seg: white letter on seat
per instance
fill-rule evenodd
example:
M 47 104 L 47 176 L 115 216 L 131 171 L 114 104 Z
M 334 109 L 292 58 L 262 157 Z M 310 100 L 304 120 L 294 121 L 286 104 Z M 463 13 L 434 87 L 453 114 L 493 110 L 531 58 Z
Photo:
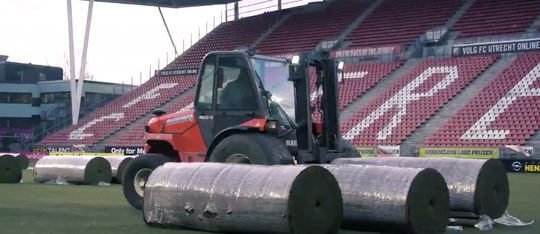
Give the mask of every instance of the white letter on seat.
M 115 119 L 115 121 L 119 121 L 120 119 L 124 118 L 124 113 L 111 113 L 110 115 L 101 117 L 93 120 L 89 122 L 77 129 L 70 133 L 69 138 L 71 140 L 82 140 L 88 137 L 91 137 L 95 134 L 91 133 L 84 133 L 85 130 L 100 122 L 102 122 L 107 119 Z
M 132 106 L 140 102 L 140 101 L 149 99 L 153 99 L 159 96 L 160 94 L 158 91 L 161 89 L 169 89 L 174 87 L 178 85 L 178 83 L 167 83 L 165 84 L 161 84 L 158 86 L 152 89 L 140 96 L 134 99 L 128 103 L 124 105 L 123 104 L 123 108 L 127 108 Z
M 178 111 L 176 112 L 178 113 L 188 110 L 190 110 L 194 108 L 194 104 L 192 101 L 191 103 L 187 105 Z
M 530 86 L 537 81 L 540 75 L 540 62 L 524 77 L 502 98 L 487 112 L 468 130 L 461 136 L 461 139 L 505 139 L 510 132 L 510 130 L 502 130 L 498 131 L 486 130 L 518 97 L 523 97 L 540 96 L 540 88 L 530 88 Z
M 387 112 L 397 106 L 397 112 L 385 128 L 377 133 L 379 140 L 383 140 L 392 134 L 392 130 L 402 121 L 402 117 L 407 114 L 407 105 L 414 101 L 420 100 L 421 98 L 434 96 L 438 91 L 444 89 L 454 81 L 459 78 L 458 70 L 456 66 L 446 66 L 442 67 L 430 67 L 417 77 L 384 103 L 382 105 L 345 134 L 342 138 L 349 140 L 353 139 L 366 129 Z M 447 73 L 446 77 L 434 86 L 428 91 L 424 93 L 414 93 L 412 92 L 427 80 L 433 75 L 439 73 Z
M 365 77 L 369 73 L 366 71 L 359 71 L 357 72 L 350 72 L 343 74 L 345 75 L 345 79 L 360 79 Z M 311 101 L 313 101 L 319 96 L 323 94 L 323 89 L 321 86 L 316 93 L 314 90 L 310 96 Z M 341 82 L 342 78 L 342 74 L 340 73 L 338 73 L 338 82 Z

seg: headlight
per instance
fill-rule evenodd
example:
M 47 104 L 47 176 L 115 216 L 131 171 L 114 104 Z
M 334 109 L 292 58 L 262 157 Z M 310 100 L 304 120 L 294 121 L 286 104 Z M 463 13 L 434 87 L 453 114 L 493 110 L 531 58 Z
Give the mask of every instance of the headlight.
M 293 56 L 292 59 L 292 63 L 294 64 L 298 64 L 299 62 L 299 58 L 300 60 L 299 56 Z

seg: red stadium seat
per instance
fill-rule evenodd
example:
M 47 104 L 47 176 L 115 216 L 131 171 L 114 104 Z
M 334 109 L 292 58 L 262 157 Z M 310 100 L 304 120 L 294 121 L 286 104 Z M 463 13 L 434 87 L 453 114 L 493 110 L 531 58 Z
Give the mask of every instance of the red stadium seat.
M 410 45 L 423 33 L 430 28 L 443 26 L 448 19 L 459 9 L 462 4 L 463 0 L 446 0 L 442 1 L 422 0 L 385 0 L 355 29 L 344 39 L 352 41 L 350 47 L 363 46 L 372 46 L 388 44 L 401 44 Z
M 368 105 L 362 108 L 351 118 L 343 123 L 342 127 L 344 139 L 352 140 L 354 145 L 363 146 L 392 145 L 398 145 L 417 128 L 433 115 L 445 104 L 449 101 L 462 89 L 490 65 L 494 62 L 497 56 L 487 56 L 485 57 L 472 57 L 425 60 L 389 88 Z
M 227 22 L 223 23 L 199 41 L 191 48 L 184 53 L 181 57 L 167 67 L 168 69 L 177 68 L 198 68 L 203 57 L 208 53 L 212 51 L 226 51 L 235 49 L 239 47 L 249 47 L 259 37 L 274 24 L 277 22 L 280 16 L 281 12 L 276 11 L 241 19 L 236 21 Z
M 540 9 L 540 1 L 532 0 L 517 0 L 513 1 L 497 0 L 477 0 L 450 30 L 455 31 L 460 31 L 458 38 L 466 38 L 500 34 L 523 33 L 532 23 L 534 19 L 538 16 Z
M 366 0 L 340 0 L 334 2 L 329 6 L 323 10 L 298 14 L 293 14 L 256 47 L 264 54 L 276 54 L 287 53 L 306 52 L 316 47 L 318 43 L 326 39 L 331 39 L 331 37 L 339 36 L 343 30 L 357 18 L 373 2 Z
M 87 117 L 80 120 L 78 124 L 62 130 L 51 135 L 39 142 L 39 145 L 63 146 L 80 145 L 91 146 L 122 128 L 128 125 L 132 122 L 168 101 L 175 96 L 185 91 L 193 86 L 196 80 L 196 76 L 174 76 L 170 77 L 162 77 L 154 78 L 144 84 L 140 87 L 108 104 L 92 113 Z
M 540 124 L 540 80 L 540 52 L 522 54 L 502 72 L 498 76 L 492 83 L 487 86 L 473 98 L 455 115 L 423 143 L 427 146 L 446 146 L 450 144 L 462 146 L 500 147 L 506 145 L 521 145 L 537 130 Z

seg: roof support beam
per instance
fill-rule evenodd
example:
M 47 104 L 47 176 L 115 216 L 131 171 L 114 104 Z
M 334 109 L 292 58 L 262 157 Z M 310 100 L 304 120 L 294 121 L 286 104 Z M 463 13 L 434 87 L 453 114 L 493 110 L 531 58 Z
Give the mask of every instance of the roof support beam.
M 94 4 L 94 0 L 89 0 L 86 27 L 83 45 L 83 50 L 81 59 L 80 72 L 77 77 L 76 73 L 75 58 L 74 39 L 72 9 L 72 0 L 67 0 L 68 22 L 69 43 L 70 63 L 71 100 L 72 106 L 72 124 L 74 125 L 78 124 L 80 109 L 81 102 L 83 91 L 83 85 L 85 77 L 85 70 L 89 40 L 93 9 Z

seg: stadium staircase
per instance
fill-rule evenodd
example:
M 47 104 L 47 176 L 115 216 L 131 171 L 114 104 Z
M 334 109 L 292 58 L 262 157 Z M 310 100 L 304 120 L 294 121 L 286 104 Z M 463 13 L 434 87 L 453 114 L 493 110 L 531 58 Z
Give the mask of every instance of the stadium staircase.
M 193 52 L 194 49 L 208 40 L 208 38 L 213 36 L 213 32 L 221 30 L 221 28 L 226 26 L 228 22 L 223 22 L 217 26 L 211 31 L 209 32 L 205 35 L 199 40 L 195 42 L 196 43 L 190 46 L 170 63 L 165 67 L 161 70 L 174 69 L 175 65 L 175 61 L 179 61 L 183 59 L 188 55 Z
M 526 31 L 527 34 L 537 34 L 539 32 L 540 28 L 540 12 L 533 22 Z
M 403 65 L 394 71 L 389 75 L 383 79 L 373 87 L 368 90 L 343 110 L 340 116 L 340 120 L 342 123 L 350 118 L 362 107 L 369 103 L 381 93 L 385 90 L 389 88 L 392 84 L 406 74 L 420 63 L 421 59 L 415 59 L 411 58 L 406 61 Z
M 365 18 L 366 18 L 385 0 L 375 0 L 372 4 L 359 15 L 357 19 L 350 24 L 338 37 L 337 39 L 339 40 L 343 40 L 343 39 L 363 22 Z
M 534 0 L 516 0 L 512 1 L 500 0 L 477 0 L 450 30 L 455 31 L 461 31 L 457 39 L 470 38 L 476 38 L 487 37 L 492 35 L 507 34 L 517 34 L 525 32 L 526 30 L 537 17 L 540 10 L 540 1 Z
M 526 142 L 527 147 L 528 146 L 532 146 L 534 148 L 533 153 L 531 156 L 531 157 L 536 158 L 540 158 L 540 131 L 537 130 Z
M 445 23 L 444 27 L 448 29 L 452 28 L 452 27 L 461 17 L 476 1 L 477 0 L 465 0 L 463 4 L 448 21 Z
M 125 127 L 105 138 L 97 142 L 95 146 L 101 150 L 104 150 L 105 146 L 108 146 L 109 143 L 114 140 L 118 137 L 123 135 L 127 132 L 131 131 L 135 127 L 143 125 L 147 122 L 153 117 L 152 110 L 140 118 Z M 163 109 L 165 110 L 176 103 L 180 100 L 191 94 L 196 90 L 196 86 L 194 86 L 160 106 L 155 109 Z
M 291 15 L 292 14 L 285 14 L 287 15 L 283 15 L 280 19 L 265 32 L 254 42 L 252 43 L 251 47 L 254 48 L 262 41 L 266 39 L 271 33 L 282 25 Z
M 500 58 L 494 63 L 475 80 L 471 83 L 442 108 L 432 117 L 428 119 L 423 125 L 415 130 L 407 139 L 402 142 L 400 151 L 402 155 L 411 156 L 415 156 L 416 149 L 430 136 L 468 103 L 468 101 L 472 98 L 486 86 L 492 82 L 497 76 L 500 73 L 517 58 L 517 55 L 513 54 Z

